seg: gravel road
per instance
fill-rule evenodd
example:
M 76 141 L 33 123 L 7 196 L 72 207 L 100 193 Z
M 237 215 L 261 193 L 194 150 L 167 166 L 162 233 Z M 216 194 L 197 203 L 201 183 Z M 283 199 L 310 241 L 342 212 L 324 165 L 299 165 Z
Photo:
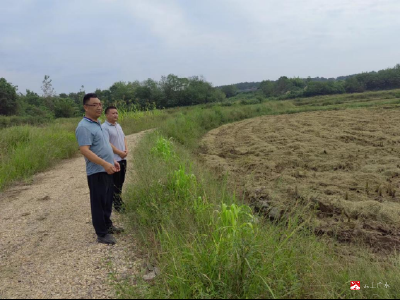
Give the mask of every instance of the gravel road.
M 142 264 L 139 258 L 134 258 L 137 252 L 134 237 L 128 234 L 117 236 L 118 245 L 114 246 L 101 245 L 97 243 L 91 220 L 89 193 L 85 171 L 85 164 L 82 156 L 77 154 L 76 158 L 65 160 L 49 171 L 36 175 L 31 184 L 26 185 L 20 184 L 0 194 L 0 299 L 53 298 L 67 299 L 69 298 L 104 299 L 116 297 L 112 284 L 118 279 L 126 279 L 139 272 Z M 145 133 L 139 133 L 128 137 L 131 153 L 138 141 Z M 114 215 L 114 220 L 118 226 L 118 216 Z

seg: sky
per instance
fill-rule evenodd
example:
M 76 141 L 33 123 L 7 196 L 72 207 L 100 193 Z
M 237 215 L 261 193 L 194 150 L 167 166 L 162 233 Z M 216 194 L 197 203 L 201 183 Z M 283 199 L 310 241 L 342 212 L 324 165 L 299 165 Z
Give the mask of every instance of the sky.
M 0 77 L 17 86 L 19 92 L 24 93 L 27 89 L 40 93 L 44 75 L 50 75 L 56 93 L 78 92 L 83 84 L 86 92 L 93 92 L 96 88 L 107 89 L 116 81 L 141 81 L 151 78 L 158 81 L 163 76 L 174 74 L 180 77 L 202 76 L 215 86 L 252 81 L 275 80 L 282 76 L 295 77 L 334 77 L 384 69 L 400 63 L 400 0 L 196 0 L 0 0 Z

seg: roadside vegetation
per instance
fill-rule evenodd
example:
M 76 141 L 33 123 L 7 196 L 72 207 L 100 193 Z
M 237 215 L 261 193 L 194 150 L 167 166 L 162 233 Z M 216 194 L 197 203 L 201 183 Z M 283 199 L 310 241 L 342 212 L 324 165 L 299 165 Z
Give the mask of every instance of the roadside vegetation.
M 68 158 L 76 154 L 76 149 L 75 137 L 73 133 L 65 128 L 62 124 L 53 124 L 46 127 L 17 126 L 1 130 L 0 141 L 0 190 L 16 180 L 30 179 L 33 174 L 44 170 L 61 159 Z
M 294 205 L 297 211 L 287 222 L 270 223 L 254 213 L 247 204 L 236 198 L 234 192 L 228 189 L 226 184 L 204 168 L 192 152 L 193 148 L 181 144 L 157 131 L 143 139 L 134 155 L 135 181 L 129 188 L 124 198 L 128 200 L 128 211 L 125 219 L 130 229 L 136 233 L 144 254 L 150 262 L 160 268 L 161 275 L 149 283 L 138 278 L 138 285 L 118 285 L 120 298 L 315 298 L 395 298 L 399 293 L 398 265 L 399 261 L 397 256 L 377 257 L 362 248 L 347 248 L 345 252 L 338 246 L 315 236 L 309 226 L 309 220 L 303 220 L 300 206 Z M 351 280 L 361 281 L 363 285 L 376 285 L 381 282 L 380 289 L 364 289 L 358 292 L 349 291 Z M 385 283 L 391 288 L 384 288 Z

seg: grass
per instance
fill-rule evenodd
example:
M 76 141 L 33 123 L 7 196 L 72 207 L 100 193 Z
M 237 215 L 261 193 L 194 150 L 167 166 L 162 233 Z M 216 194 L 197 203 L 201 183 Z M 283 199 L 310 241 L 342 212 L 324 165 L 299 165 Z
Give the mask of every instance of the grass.
M 21 126 L 8 128 L 1 131 L 0 142 L 0 191 L 16 180 L 27 179 L 36 173 L 45 170 L 61 159 L 72 157 L 76 153 L 77 149 L 74 133 L 62 128 L 62 125 L 54 124 L 50 126 L 41 128 L 25 126 Z
M 398 273 L 399 260 L 397 256 L 378 258 L 359 248 L 356 256 L 347 256 L 316 237 L 307 229 L 308 221 L 302 219 L 300 210 L 286 223 L 270 224 L 252 213 L 250 208 L 227 189 L 225 184 L 217 179 L 202 166 L 188 149 L 163 137 L 159 131 L 145 137 L 140 144 L 134 158 L 135 171 L 137 176 L 125 195 L 128 200 L 128 211 L 125 219 L 138 236 L 140 243 L 148 258 L 161 269 L 161 276 L 150 284 L 139 280 L 138 286 L 119 285 L 119 294 L 121 298 L 304 298 L 395 298 L 400 292 Z M 350 291 L 350 282 L 356 280 L 370 286 L 380 282 L 389 284 L 391 288 L 363 289 L 356 293 Z
M 15 126 L 28 125 L 35 126 L 47 124 L 51 123 L 54 120 L 50 118 L 40 117 L 36 117 L 30 116 L 26 117 L 14 116 L 6 117 L 8 116 L 0 116 L 0 129 Z

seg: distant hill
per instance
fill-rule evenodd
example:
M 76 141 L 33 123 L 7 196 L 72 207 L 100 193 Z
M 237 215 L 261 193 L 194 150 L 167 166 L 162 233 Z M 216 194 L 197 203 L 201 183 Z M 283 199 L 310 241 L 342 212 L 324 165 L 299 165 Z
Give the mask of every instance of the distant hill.
M 240 83 L 239 83 L 231 84 L 237 87 L 238 92 L 250 92 L 258 90 L 260 86 L 261 82 L 242 82 Z M 347 79 L 348 78 L 355 76 L 356 75 L 349 75 L 347 76 L 342 76 L 335 78 L 331 78 L 319 77 L 311 78 L 310 77 L 311 81 L 318 82 L 339 81 L 342 81 Z M 216 87 L 221 89 L 231 85 L 224 85 L 222 86 L 218 86 Z M 307 78 L 301 78 L 299 79 L 305 80 L 309 79 Z M 277 81 L 273 81 L 271 82 L 275 82 Z

